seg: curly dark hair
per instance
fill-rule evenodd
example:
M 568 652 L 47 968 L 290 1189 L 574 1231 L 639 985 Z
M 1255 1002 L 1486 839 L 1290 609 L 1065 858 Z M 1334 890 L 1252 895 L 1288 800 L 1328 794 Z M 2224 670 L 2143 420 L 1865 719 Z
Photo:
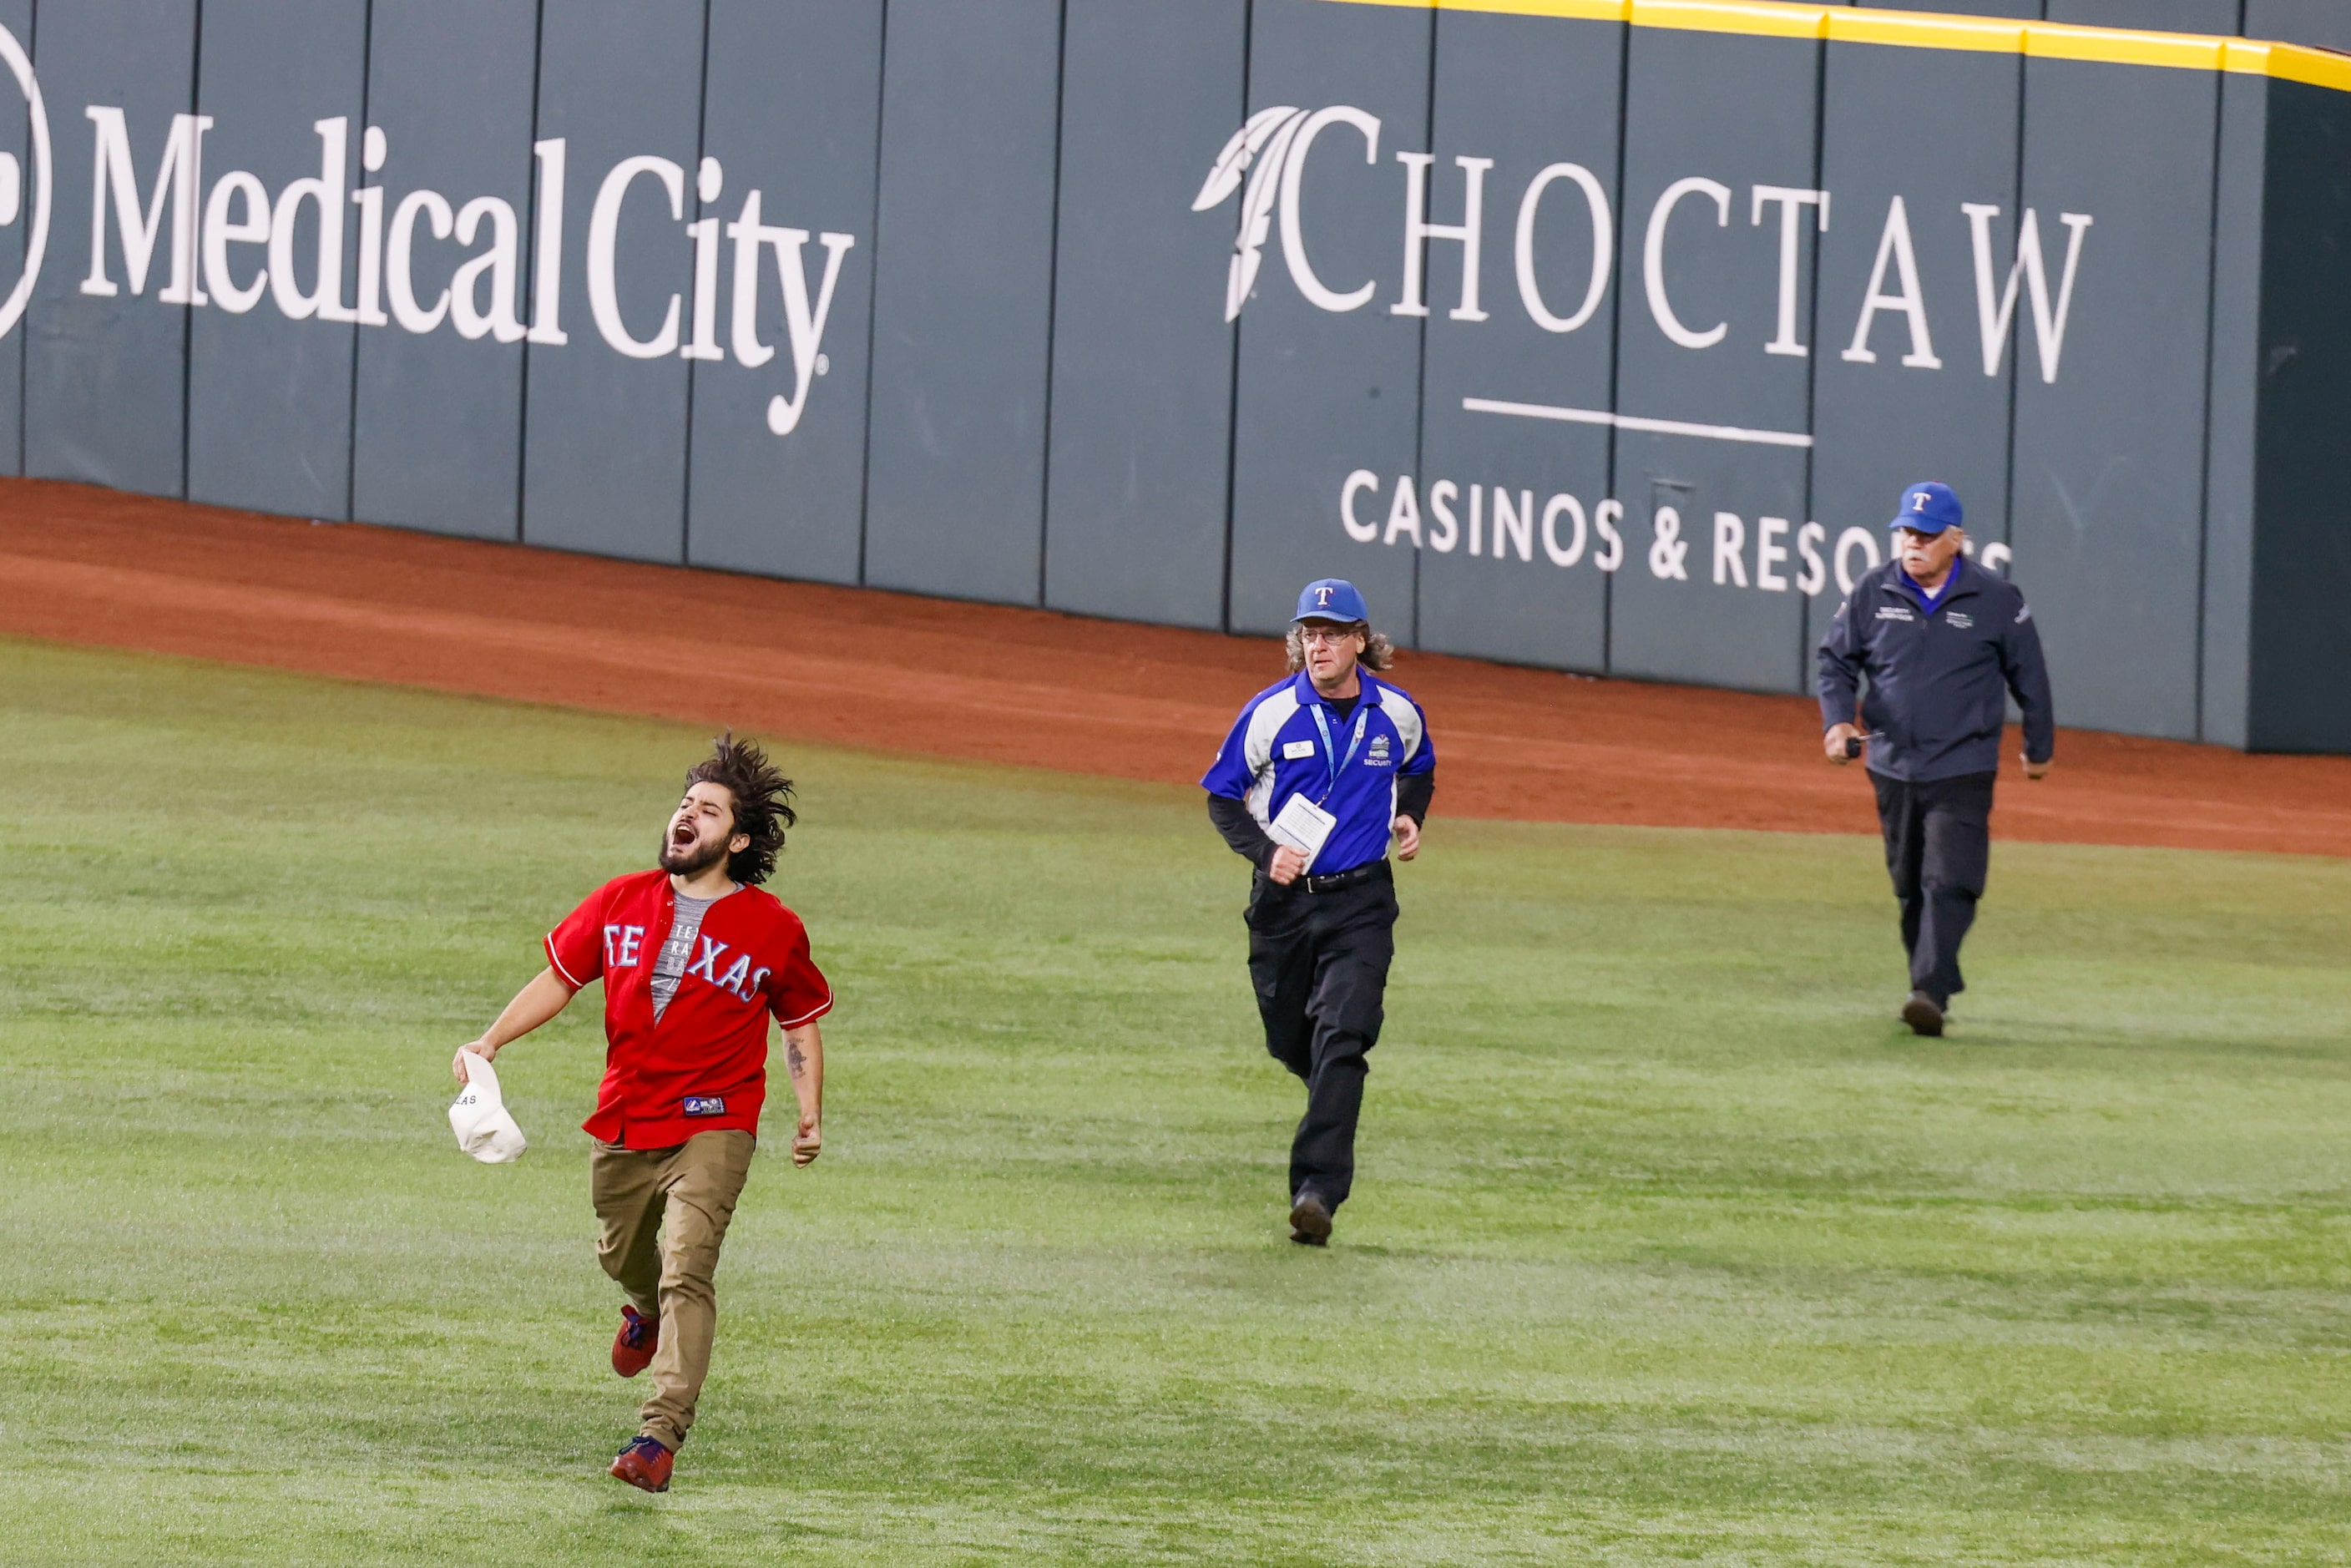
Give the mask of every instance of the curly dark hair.
M 704 781 L 726 787 L 731 796 L 733 824 L 729 836 L 748 835 L 749 844 L 728 856 L 728 875 L 738 883 L 756 885 L 767 880 L 785 842 L 786 831 L 797 822 L 797 814 L 790 802 L 795 789 L 754 740 L 737 740 L 730 731 L 715 740 L 713 755 L 694 766 L 686 774 L 685 789 Z

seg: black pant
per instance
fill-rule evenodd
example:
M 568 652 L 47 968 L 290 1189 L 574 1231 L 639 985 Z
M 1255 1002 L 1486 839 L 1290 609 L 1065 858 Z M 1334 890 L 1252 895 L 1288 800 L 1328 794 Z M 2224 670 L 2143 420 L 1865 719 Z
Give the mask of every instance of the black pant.
M 1889 870 L 1901 911 L 1901 926 L 1913 987 L 1943 1006 L 1964 987 L 1958 954 L 1986 883 L 1989 853 L 1989 826 L 1996 773 L 1987 772 L 1920 782 L 1897 780 L 1872 772 Z
M 1307 1084 L 1308 1103 L 1293 1141 L 1288 1192 L 1310 1188 L 1334 1210 L 1351 1192 L 1355 1134 L 1369 1051 L 1377 1041 L 1384 1020 L 1384 986 L 1394 951 L 1393 926 L 1398 912 L 1391 875 L 1383 873 L 1358 884 L 1322 894 L 1275 885 L 1260 874 L 1255 881 L 1246 918 L 1250 929 L 1249 968 L 1271 1055 Z

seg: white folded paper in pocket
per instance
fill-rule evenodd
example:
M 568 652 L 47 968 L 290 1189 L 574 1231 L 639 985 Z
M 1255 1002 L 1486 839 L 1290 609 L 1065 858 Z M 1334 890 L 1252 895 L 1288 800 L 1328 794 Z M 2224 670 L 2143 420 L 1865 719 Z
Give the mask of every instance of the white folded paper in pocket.
M 498 1079 L 488 1060 L 468 1051 L 467 1082 L 447 1113 L 461 1151 L 484 1163 L 508 1163 L 519 1157 L 528 1146 L 522 1131 L 504 1105 Z
M 1302 792 L 1292 795 L 1269 824 L 1269 832 L 1278 842 L 1304 853 L 1310 869 L 1334 828 L 1336 818 L 1310 800 Z

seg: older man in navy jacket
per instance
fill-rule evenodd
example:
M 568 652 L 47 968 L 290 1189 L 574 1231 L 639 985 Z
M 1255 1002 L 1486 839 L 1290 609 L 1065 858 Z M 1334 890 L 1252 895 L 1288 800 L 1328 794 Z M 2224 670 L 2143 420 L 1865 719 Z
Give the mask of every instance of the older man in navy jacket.
M 1863 577 L 1839 609 L 1818 653 L 1818 683 L 1827 758 L 1840 766 L 1865 750 L 1910 964 L 1911 990 L 1901 1017 L 1917 1035 L 1940 1036 L 1950 998 L 1963 988 L 1958 954 L 1986 883 L 1989 827 L 2007 695 L 2013 695 L 2023 716 L 2023 769 L 2028 780 L 2043 777 L 2053 757 L 2054 726 L 2050 686 L 2037 630 L 2020 589 L 1965 558 L 1961 504 L 1948 486 L 1930 481 L 1909 487 L 1892 523 L 1894 559 Z

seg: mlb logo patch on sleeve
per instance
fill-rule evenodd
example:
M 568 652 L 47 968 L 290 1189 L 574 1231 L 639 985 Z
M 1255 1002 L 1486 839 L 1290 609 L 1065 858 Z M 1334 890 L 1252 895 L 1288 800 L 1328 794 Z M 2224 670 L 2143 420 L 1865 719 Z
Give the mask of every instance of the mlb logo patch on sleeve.
M 711 1116 L 724 1114 L 726 1108 L 723 1096 L 685 1096 L 683 1102 L 683 1114 L 687 1117 Z

